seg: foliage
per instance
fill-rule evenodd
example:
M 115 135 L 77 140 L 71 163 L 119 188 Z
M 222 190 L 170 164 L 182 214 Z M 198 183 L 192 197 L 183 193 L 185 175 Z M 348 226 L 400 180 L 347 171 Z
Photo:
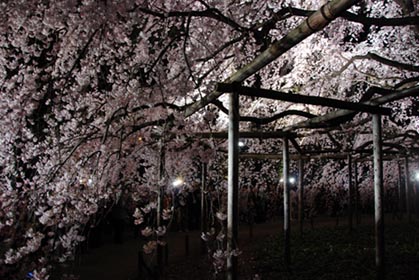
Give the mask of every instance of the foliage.
M 279 39 L 319 5 L 318 1 L 201 1 L 174 0 L 168 1 L 21 0 L 17 1 L 0 1 L 0 125 L 3 130 L 0 140 L 0 277 L 22 279 L 29 273 L 46 275 L 50 263 L 71 258 L 78 243 L 119 201 L 122 192 L 129 190 L 134 200 L 144 191 L 152 197 L 181 173 L 189 185 L 197 176 L 197 162 L 217 162 L 216 153 L 225 149 L 225 143 L 214 139 L 198 140 L 192 136 L 196 131 L 225 129 L 228 123 L 225 113 L 226 96 L 185 119 L 185 109 L 213 91 L 215 82 L 224 80 L 267 48 L 270 43 Z M 355 5 L 349 12 L 366 20 L 363 24 L 346 18 L 337 20 L 323 31 L 312 36 L 248 80 L 244 84 L 309 95 L 319 95 L 354 101 L 372 98 L 366 93 L 371 88 L 386 92 L 416 85 L 418 33 L 411 23 L 393 24 L 380 24 L 380 17 L 397 18 L 415 15 L 418 9 L 417 1 L 379 1 L 367 0 Z M 316 107 L 242 98 L 241 115 L 262 118 L 291 109 L 317 115 L 327 111 Z M 414 101 L 408 99 L 395 103 L 400 114 L 385 121 L 386 128 L 397 134 L 412 130 L 417 133 L 419 121 L 407 114 Z M 357 137 L 355 143 L 369 141 L 363 133 L 365 114 L 356 116 L 344 129 Z M 264 125 L 263 129 L 281 129 L 302 119 L 301 115 L 290 115 Z M 277 143 L 250 139 L 246 144 L 254 151 L 276 151 Z M 306 135 L 298 139 L 300 145 L 308 147 L 329 142 L 322 132 L 314 136 Z M 160 177 L 159 168 L 161 146 L 165 146 L 166 165 L 164 175 Z M 328 166 L 325 178 L 333 178 L 340 166 Z M 277 168 L 262 167 L 260 177 L 274 173 Z M 247 122 L 241 125 L 242 130 L 258 128 L 255 123 Z M 243 177 L 247 182 L 252 175 L 244 171 Z M 341 135 L 337 142 L 348 138 Z

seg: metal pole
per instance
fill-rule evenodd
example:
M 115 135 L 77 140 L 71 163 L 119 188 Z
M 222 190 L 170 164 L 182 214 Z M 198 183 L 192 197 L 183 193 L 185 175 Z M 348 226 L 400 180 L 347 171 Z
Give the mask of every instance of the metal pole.
M 227 280 L 237 280 L 237 257 L 232 255 L 231 252 L 237 248 L 238 234 L 238 189 L 239 185 L 238 181 L 239 163 L 238 157 L 239 153 L 239 148 L 238 144 L 239 136 L 239 100 L 238 93 L 234 92 L 229 94 L 229 117 L 228 140 L 228 194 L 227 217 L 227 252 L 229 252 L 229 256 L 227 258 Z
M 373 135 L 374 174 L 374 190 L 375 212 L 375 223 L 376 245 L 376 257 L 377 279 L 385 279 L 385 254 L 384 231 L 384 224 L 383 201 L 383 168 L 382 153 L 381 116 L 374 114 L 373 117 Z
M 350 154 L 348 154 L 348 198 L 348 204 L 349 218 L 349 230 L 352 231 L 353 227 L 353 193 L 352 174 L 352 158 Z
M 359 224 L 360 224 L 360 214 L 361 216 L 360 210 L 360 206 L 359 208 L 360 202 L 360 196 L 358 184 L 358 174 L 357 161 L 354 161 L 354 179 L 353 184 L 354 182 L 355 201 L 355 207 L 354 212 L 355 210 L 356 223 Z
M 287 268 L 291 264 L 290 241 L 290 199 L 289 176 L 289 166 L 290 162 L 289 155 L 289 146 L 287 138 L 283 138 L 283 180 L 284 188 L 283 192 L 284 214 L 284 261 Z
M 411 219 L 411 194 L 410 181 L 409 162 L 407 155 L 405 158 L 405 184 L 406 202 L 406 213 L 408 217 L 408 220 L 410 223 Z
M 399 161 L 397 161 L 398 173 L 398 209 L 399 219 L 402 219 L 403 217 L 405 206 L 405 189 L 402 183 L 402 174 L 401 165 Z
M 298 191 L 298 216 L 300 231 L 300 235 L 303 235 L 304 212 L 304 187 L 303 183 L 304 175 L 304 161 L 302 157 L 300 157 L 299 162 L 299 172 Z
M 207 165 L 206 163 L 202 163 L 201 170 L 201 214 L 200 225 L 201 233 L 207 231 L 207 218 L 206 199 L 206 183 L 207 169 Z M 201 253 L 205 253 L 206 251 L 206 246 L 205 242 L 202 238 L 201 241 Z
M 417 179 L 415 181 L 415 206 L 416 218 L 419 219 L 419 183 Z
M 162 226 L 162 222 L 163 202 L 164 188 L 163 184 L 158 186 L 157 208 L 157 227 L 158 227 Z M 165 155 L 164 142 L 163 139 L 160 143 L 160 150 L 159 171 L 159 181 L 160 179 L 159 185 L 161 181 L 162 182 L 165 175 Z M 158 244 L 157 247 L 157 262 L 158 270 L 161 274 L 162 271 L 163 265 L 163 249 L 162 245 Z

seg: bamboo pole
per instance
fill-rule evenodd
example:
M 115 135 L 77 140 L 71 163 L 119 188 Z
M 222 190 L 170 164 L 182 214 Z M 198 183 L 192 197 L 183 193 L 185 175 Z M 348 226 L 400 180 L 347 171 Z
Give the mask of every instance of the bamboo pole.
M 381 280 L 385 278 L 385 253 L 384 230 L 384 223 L 383 200 L 383 172 L 382 149 L 382 143 L 381 116 L 374 114 L 373 117 L 373 132 L 374 154 L 374 191 L 375 213 L 376 256 L 375 258 L 377 273 L 377 279 Z
M 228 193 L 227 216 L 227 252 L 229 253 L 227 259 L 227 280 L 237 280 L 237 257 L 230 253 L 237 248 L 238 236 L 238 191 L 239 185 L 238 178 L 239 167 L 238 169 L 239 161 L 239 148 L 238 144 L 239 138 L 239 99 L 237 93 L 230 93 L 229 100 L 229 117 L 228 140 Z
M 283 187 L 284 187 L 283 191 L 284 225 L 284 262 L 287 267 L 289 267 L 291 263 L 290 238 L 291 227 L 290 222 L 290 203 L 289 170 L 289 166 L 290 162 L 289 155 L 289 146 L 287 138 L 283 138 Z
M 285 53 L 290 49 L 311 35 L 327 26 L 330 22 L 339 16 L 343 12 L 359 1 L 357 0 L 334 0 L 329 2 L 305 19 L 296 27 L 278 41 L 274 42 L 271 46 L 258 56 L 251 62 L 233 74 L 223 82 L 227 83 L 239 82 L 243 81 Z M 190 116 L 223 94 L 222 92 L 214 91 L 196 102 L 191 104 L 186 108 L 185 113 L 186 117 Z

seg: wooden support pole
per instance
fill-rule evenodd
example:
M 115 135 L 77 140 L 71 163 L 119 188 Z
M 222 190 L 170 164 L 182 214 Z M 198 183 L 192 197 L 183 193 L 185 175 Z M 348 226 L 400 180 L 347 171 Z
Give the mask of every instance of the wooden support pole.
M 352 231 L 353 227 L 353 193 L 352 174 L 352 158 L 351 154 L 348 154 L 348 220 L 349 230 Z
M 298 217 L 300 234 L 302 237 L 303 233 L 304 215 L 304 183 L 303 185 L 304 177 L 304 161 L 302 157 L 300 157 L 299 162 L 299 168 L 298 187 Z
M 207 219 L 206 192 L 206 183 L 207 169 L 207 165 L 206 163 L 202 163 L 201 170 L 201 212 L 200 227 L 201 233 L 203 233 L 207 231 Z M 206 251 L 206 245 L 205 241 L 201 238 L 201 252 L 203 255 Z
M 289 167 L 290 163 L 289 154 L 289 146 L 287 138 L 283 138 L 283 187 L 284 187 L 283 191 L 284 225 L 284 261 L 286 266 L 289 267 L 291 263 L 290 238 L 290 233 L 291 229 L 290 220 L 290 198 Z
M 411 193 L 410 180 L 409 161 L 408 157 L 407 156 L 404 158 L 405 168 L 405 184 L 406 202 L 406 212 L 408 219 L 409 223 L 411 220 Z
M 376 256 L 375 260 L 376 262 L 377 275 L 377 279 L 381 280 L 385 278 L 385 259 L 384 224 L 383 197 L 383 172 L 382 149 L 382 141 L 381 116 L 374 114 L 373 117 L 373 133 L 374 155 L 374 194 L 375 210 L 375 214 Z
M 239 184 L 238 180 L 239 164 L 239 148 L 238 144 L 239 138 L 239 101 L 238 94 L 233 92 L 229 97 L 229 117 L 228 140 L 228 193 L 227 216 L 227 251 L 229 254 L 227 258 L 227 280 L 237 280 L 237 257 L 230 253 L 237 249 L 238 235 L 238 194 Z

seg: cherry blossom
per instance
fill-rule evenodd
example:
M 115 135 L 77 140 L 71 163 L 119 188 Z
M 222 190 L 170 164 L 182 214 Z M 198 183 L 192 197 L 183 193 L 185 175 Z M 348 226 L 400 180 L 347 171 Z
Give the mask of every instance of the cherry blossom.
M 146 237 L 148 237 L 152 235 L 153 233 L 153 232 L 152 228 L 148 227 L 144 228 L 146 229 L 141 230 L 141 234 Z
M 157 242 L 155 241 L 150 241 L 143 246 L 143 250 L 145 254 L 150 254 L 154 252 L 157 247 Z
M 160 227 L 158 227 L 155 231 L 156 235 L 159 236 L 164 236 L 166 233 L 166 227 L 164 226 Z
M 132 209 L 135 224 L 151 228 L 157 227 L 148 217 L 157 210 L 157 195 L 170 188 L 169 180 L 181 175 L 189 187 L 198 179 L 200 163 L 207 163 L 210 177 L 219 193 L 220 207 L 213 214 L 225 221 L 226 143 L 221 139 L 200 139 L 194 134 L 204 131 L 225 131 L 228 124 L 226 110 L 229 100 L 225 95 L 185 118 L 186 108 L 212 93 L 217 82 L 224 81 L 302 21 L 310 11 L 320 8 L 320 1 L 187 1 L 183 0 L 163 1 L 45 1 L 31 0 L 0 4 L 0 126 L 4 129 L 0 141 L 0 239 L 5 240 L 1 245 L 0 263 L 22 267 L 17 274 L 0 277 L 22 279 L 26 276 L 26 264 L 37 278 L 47 279 L 48 266 L 28 255 L 35 253 L 50 263 L 71 258 L 75 248 L 90 228 L 124 197 L 124 192 L 139 205 Z M 398 19 L 417 15 L 418 1 L 362 1 L 349 10 L 350 15 L 336 20 L 323 30 L 311 36 L 245 81 L 244 85 L 314 96 L 330 97 L 353 102 L 370 99 L 374 95 L 417 86 L 418 44 L 418 27 L 403 23 L 395 26 L 385 23 L 383 19 Z M 240 97 L 240 115 L 259 120 L 241 122 L 241 130 L 279 130 L 306 119 L 301 113 L 267 122 L 260 121 L 285 111 L 301 111 L 310 116 L 326 114 L 330 108 Z M 332 132 L 333 141 L 323 130 L 299 130 L 298 144 L 305 149 L 354 149 L 369 141 L 371 133 L 367 114 L 358 114 Z M 411 131 L 412 146 L 419 129 L 419 118 L 413 113 L 418 98 L 412 97 L 388 104 L 395 113 L 384 118 L 385 133 L 389 135 L 401 135 Z M 346 167 L 336 162 L 310 162 L 305 163 L 313 197 L 315 191 L 327 184 L 332 191 L 347 188 Z M 250 184 L 262 189 L 277 183 L 279 161 L 264 161 L 261 168 L 257 161 L 247 160 L 240 165 L 241 185 Z M 245 139 L 248 153 L 279 153 L 280 140 Z M 360 163 L 358 167 L 361 198 L 367 200 L 372 194 L 368 163 Z M 394 162 L 385 163 L 388 186 L 397 181 Z M 167 208 L 162 213 L 163 220 L 168 221 L 171 214 Z M 162 154 L 165 162 L 163 175 L 159 170 Z M 149 253 L 157 244 L 151 242 L 145 249 Z M 221 264 L 221 252 L 215 255 Z

